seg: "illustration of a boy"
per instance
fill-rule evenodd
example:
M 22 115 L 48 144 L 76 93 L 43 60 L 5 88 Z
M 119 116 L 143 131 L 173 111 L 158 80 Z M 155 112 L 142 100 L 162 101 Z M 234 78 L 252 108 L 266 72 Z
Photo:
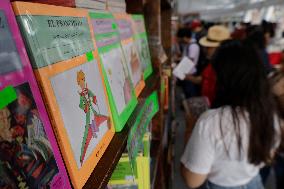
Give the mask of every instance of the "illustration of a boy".
M 77 83 L 81 90 L 79 93 L 80 97 L 80 101 L 79 108 L 83 110 L 86 115 L 85 128 L 84 136 L 81 151 L 81 159 L 80 157 L 81 162 L 81 164 L 83 160 L 87 149 L 87 147 L 90 141 L 90 132 L 89 127 L 91 130 L 91 135 L 95 138 L 97 138 L 97 132 L 99 132 L 99 128 L 104 121 L 108 121 L 109 120 L 107 116 L 101 115 L 100 112 L 98 104 L 97 99 L 93 92 L 88 88 L 85 77 L 85 73 L 81 70 L 77 73 Z M 98 112 L 94 109 L 93 104 L 97 106 Z M 94 119 L 92 119 L 92 116 L 94 116 Z M 109 127 L 109 122 L 108 125 Z

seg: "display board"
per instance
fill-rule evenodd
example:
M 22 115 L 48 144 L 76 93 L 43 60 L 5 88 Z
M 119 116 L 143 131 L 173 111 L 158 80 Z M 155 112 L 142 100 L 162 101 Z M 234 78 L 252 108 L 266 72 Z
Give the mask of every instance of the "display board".
M 92 25 L 91 26 L 94 32 L 94 42 L 95 42 L 99 52 L 103 73 L 104 76 L 108 94 L 116 131 L 120 132 L 123 128 L 134 109 L 137 103 L 137 99 L 135 95 L 133 85 L 130 76 L 128 68 L 121 48 L 119 36 L 116 23 L 112 14 L 108 13 L 91 12 L 89 13 Z
M 145 86 L 145 83 L 143 78 L 141 61 L 135 44 L 133 38 L 133 31 L 131 17 L 125 13 L 126 14 L 120 13 L 115 13 L 114 16 L 117 24 L 121 42 L 122 47 L 130 74 L 133 84 L 135 88 L 135 91 L 137 98 Z
M 45 5 L 18 2 L 13 4 L 17 14 L 17 18 L 20 24 L 22 32 L 25 37 L 26 44 L 29 48 L 29 54 L 33 61 L 34 72 L 41 88 L 57 138 L 61 150 L 74 188 L 82 188 L 93 171 L 114 135 L 114 130 L 104 81 L 101 68 L 99 62 L 98 52 L 94 50 L 94 46 L 88 21 L 88 12 L 83 10 Z
M 35 79 L 26 52 L 16 21 L 10 2 L 7 0 L 1 0 L 0 3 L 0 178 L 1 188 L 43 188 L 60 189 L 71 188 L 66 170 L 52 129 Z
M 143 15 L 132 15 L 132 24 L 134 32 L 134 37 L 135 41 L 140 57 L 140 59 L 142 63 L 142 68 L 145 80 L 152 74 L 153 70 L 151 61 L 151 57 L 148 43 L 147 34 L 146 32 L 144 19 Z

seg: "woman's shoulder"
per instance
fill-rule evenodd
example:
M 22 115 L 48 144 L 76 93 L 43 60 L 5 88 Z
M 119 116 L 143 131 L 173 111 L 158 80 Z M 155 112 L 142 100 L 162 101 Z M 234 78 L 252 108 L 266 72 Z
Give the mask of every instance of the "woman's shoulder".
M 221 122 L 225 121 L 227 122 L 231 120 L 231 111 L 230 107 L 219 107 L 221 108 L 212 109 L 208 110 L 201 115 L 198 120 L 196 124 L 196 128 L 197 126 L 199 130 L 201 132 L 211 132 L 216 131 L 217 128 L 219 128 Z
M 231 108 L 227 106 L 223 106 L 225 107 L 222 107 L 214 109 L 210 109 L 206 111 L 202 114 L 201 115 L 199 119 L 199 121 L 210 121 L 214 122 L 214 120 L 220 120 L 220 118 L 227 117 L 231 114 Z

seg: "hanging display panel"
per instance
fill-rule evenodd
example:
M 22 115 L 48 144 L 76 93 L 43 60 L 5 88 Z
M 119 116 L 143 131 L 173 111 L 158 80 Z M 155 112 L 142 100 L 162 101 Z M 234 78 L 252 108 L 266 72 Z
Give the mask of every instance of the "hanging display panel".
M 33 74 L 17 24 L 9 0 L 0 0 L 0 97 L 0 153 L 0 178 L 1 188 L 51 188 L 55 189 L 62 188 L 71 188 L 66 170 L 52 129 L 37 85 Z
M 90 12 L 90 16 L 92 25 L 91 26 L 94 32 L 94 40 L 98 49 L 106 85 L 115 126 L 116 131 L 120 132 L 123 128 L 134 109 L 137 103 L 137 100 L 134 91 L 133 85 L 127 65 L 120 43 L 119 35 L 117 29 L 117 25 L 112 14 L 106 13 Z
M 151 57 L 148 43 L 147 34 L 146 32 L 144 19 L 143 15 L 132 15 L 132 24 L 134 32 L 134 37 L 136 45 L 136 47 L 138 50 L 142 64 L 142 68 L 145 80 L 152 74 L 153 70 L 151 61 Z
M 135 43 L 133 39 L 133 31 L 131 22 L 131 18 L 129 15 L 125 14 L 121 14 L 117 13 L 118 14 L 114 14 L 118 28 L 119 33 L 122 47 L 130 74 L 133 84 L 135 88 L 135 91 L 137 98 L 145 86 L 145 83 L 143 77 L 142 71 L 142 67 L 140 59 Z

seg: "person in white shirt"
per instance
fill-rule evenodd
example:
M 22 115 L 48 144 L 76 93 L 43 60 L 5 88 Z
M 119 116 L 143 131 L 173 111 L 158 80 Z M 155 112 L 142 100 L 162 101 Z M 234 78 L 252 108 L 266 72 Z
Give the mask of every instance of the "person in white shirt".
M 184 31 L 183 40 L 185 44 L 186 48 L 184 48 L 183 55 L 184 56 L 186 56 L 194 62 L 195 66 L 197 65 L 199 59 L 200 49 L 200 48 L 197 42 L 193 37 L 192 39 L 192 31 L 189 29 L 185 28 Z
M 195 39 L 193 37 L 192 39 L 192 34 L 191 30 L 187 28 L 183 28 L 182 33 L 181 31 L 181 36 L 183 40 L 183 51 L 182 55 L 187 57 L 191 60 L 192 60 L 195 66 L 193 70 L 190 74 L 195 74 L 196 72 L 196 67 L 198 63 L 199 59 L 200 52 L 200 48 Z M 199 92 L 197 86 L 189 80 L 186 79 L 181 82 L 184 93 L 186 98 L 194 97 L 199 95 Z
M 259 175 L 259 169 L 265 165 L 273 161 L 274 154 L 281 141 L 281 132 L 279 115 L 274 102 L 266 76 L 264 67 L 260 60 L 256 51 L 247 45 L 235 40 L 227 40 L 218 48 L 213 57 L 212 64 L 217 76 L 217 96 L 214 105 L 215 109 L 210 110 L 201 115 L 194 128 L 181 159 L 182 165 L 182 173 L 188 186 L 192 188 L 197 188 L 201 186 L 206 189 L 264 189 Z

